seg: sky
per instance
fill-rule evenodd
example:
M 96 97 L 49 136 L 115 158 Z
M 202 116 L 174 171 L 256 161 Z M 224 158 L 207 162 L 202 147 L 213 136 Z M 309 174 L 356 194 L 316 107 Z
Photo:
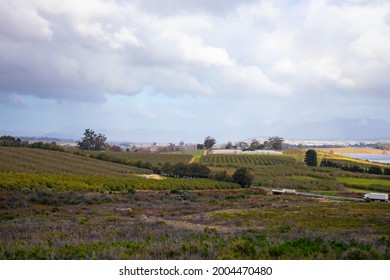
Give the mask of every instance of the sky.
M 219 142 L 274 136 L 299 139 L 390 139 L 390 1 L 370 0 L 276 0 L 272 1 L 254 0 L 158 0 L 66 0 L 1 0 L 0 5 L 0 133 L 18 136 L 48 136 L 79 139 L 87 128 L 106 135 L 109 141 L 156 142 L 202 142 L 206 136 L 213 136 Z

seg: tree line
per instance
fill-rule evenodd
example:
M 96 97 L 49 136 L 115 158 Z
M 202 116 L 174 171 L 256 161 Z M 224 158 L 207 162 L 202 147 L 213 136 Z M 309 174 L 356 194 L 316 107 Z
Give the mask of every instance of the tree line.
M 60 146 L 55 142 L 47 143 L 42 142 L 42 141 L 30 143 L 28 141 L 24 141 L 19 138 L 7 135 L 5 135 L 0 137 L 0 146 L 11 147 L 19 147 L 34 148 L 59 151 L 64 151 L 64 148 Z

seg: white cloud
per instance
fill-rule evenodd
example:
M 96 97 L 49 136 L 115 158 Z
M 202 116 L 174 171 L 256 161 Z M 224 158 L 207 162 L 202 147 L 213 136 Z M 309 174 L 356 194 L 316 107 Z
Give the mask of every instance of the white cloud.
M 77 1 L 41 0 L 33 1 L 21 0 L 9 1 L 0 2 L 0 68 L 3 73 L 0 77 L 0 91 L 34 95 L 47 98 L 92 101 L 97 99 L 104 100 L 104 93 L 116 93 L 134 96 L 150 85 L 157 92 L 175 96 L 183 94 L 213 96 L 248 96 L 255 95 L 282 96 L 331 91 L 341 94 L 372 94 L 388 96 L 390 61 L 390 26 L 387 19 L 390 12 L 390 3 L 381 1 L 345 1 L 337 3 L 330 1 L 222 1 L 185 1 L 165 0 L 156 5 L 154 1 L 107 1 L 99 0 Z
M 8 37 L 20 40 L 39 39 L 50 40 L 53 34 L 52 30 L 51 30 L 49 21 L 42 17 L 37 10 L 33 8 L 24 1 L 16 0 L 4 0 L 0 2 L 0 33 Z

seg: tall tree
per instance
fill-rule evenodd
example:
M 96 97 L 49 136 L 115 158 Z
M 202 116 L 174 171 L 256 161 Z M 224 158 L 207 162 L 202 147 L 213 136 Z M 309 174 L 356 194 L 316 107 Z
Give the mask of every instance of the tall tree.
M 80 140 L 82 141 L 77 141 L 77 144 L 80 150 L 102 150 L 105 148 L 106 142 L 107 139 L 105 135 L 101 134 L 97 134 L 91 129 L 86 129 L 84 133 L 84 137 Z
M 305 156 L 305 160 L 304 160 L 307 165 L 310 166 L 317 166 L 317 154 L 315 150 L 311 149 L 310 149 L 306 152 Z
M 213 138 L 209 136 L 205 138 L 204 143 L 204 147 L 207 149 L 211 149 L 213 147 L 216 142 L 217 141 Z
M 264 143 L 270 148 L 274 150 L 282 150 L 282 145 L 284 141 L 285 140 L 281 137 L 275 136 L 271 137 L 269 137 L 267 142 Z
M 253 139 L 250 144 L 249 147 L 249 149 L 253 151 L 256 150 L 260 150 L 264 149 L 264 144 L 261 144 L 258 140 L 254 139 Z

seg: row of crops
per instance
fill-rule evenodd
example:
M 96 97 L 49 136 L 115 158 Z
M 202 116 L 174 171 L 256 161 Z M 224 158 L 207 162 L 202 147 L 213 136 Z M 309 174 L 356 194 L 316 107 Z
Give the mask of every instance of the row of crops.
M 76 154 L 81 155 L 86 155 L 95 158 L 108 161 L 119 162 L 126 164 L 127 161 L 140 161 L 144 163 L 148 162 L 154 166 L 157 165 L 161 165 L 168 162 L 171 164 L 183 163 L 187 163 L 191 160 L 192 156 L 189 154 L 173 154 L 155 153 L 139 152 L 141 153 L 127 152 L 110 152 L 88 151 L 77 151 Z M 114 161 L 118 159 L 120 161 Z
M 96 175 L 121 176 L 132 176 L 133 173 L 146 173 L 150 171 L 144 170 L 135 167 L 122 165 L 94 159 L 87 157 L 83 157 L 75 155 L 69 153 L 38 149 L 15 147 L 0 147 L 0 172 L 41 173 L 80 175 Z
M 219 166 L 223 167 L 224 166 L 231 167 L 243 165 L 276 165 L 285 164 L 283 165 L 290 164 L 295 164 L 296 162 L 294 158 L 284 156 L 264 155 L 209 155 L 201 157 L 201 162 L 207 164 L 215 166 Z
M 110 176 L 93 176 L 75 175 L 53 174 L 35 174 L 7 172 L 0 172 L 0 189 L 15 190 L 21 190 L 25 189 L 29 190 L 50 189 L 54 191 L 113 191 L 126 192 L 132 189 L 143 190 L 170 190 L 177 189 L 190 190 L 213 189 L 230 189 L 239 188 L 239 185 L 228 182 L 217 181 L 206 179 L 187 179 L 169 178 L 161 180 L 148 179 L 139 177 L 129 178 Z

